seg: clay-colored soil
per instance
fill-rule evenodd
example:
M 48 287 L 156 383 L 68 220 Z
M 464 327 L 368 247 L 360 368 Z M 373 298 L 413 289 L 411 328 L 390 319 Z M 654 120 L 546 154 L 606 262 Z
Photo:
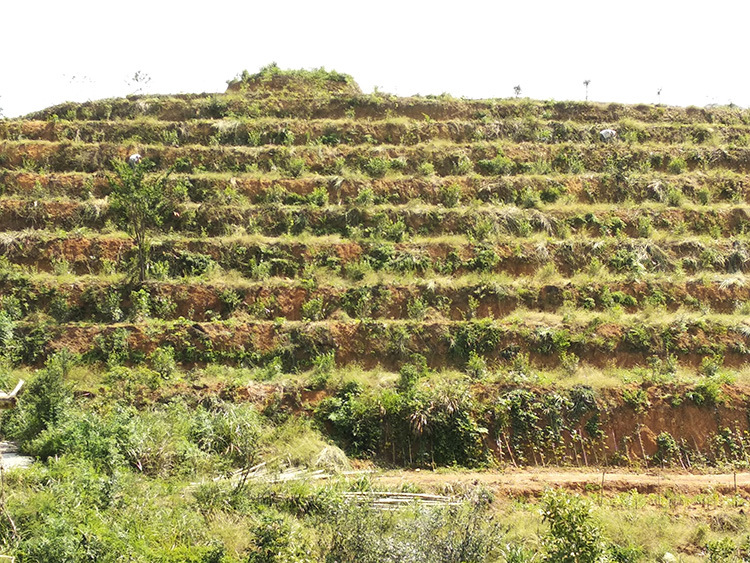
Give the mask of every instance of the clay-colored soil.
M 634 490 L 644 494 L 672 492 L 686 494 L 712 493 L 750 495 L 750 472 L 736 473 L 736 489 L 734 473 L 706 474 L 679 473 L 666 469 L 651 470 L 641 473 L 618 470 L 593 471 L 589 468 L 584 470 L 552 468 L 526 468 L 504 470 L 451 472 L 422 470 L 406 471 L 387 471 L 372 478 L 376 487 L 395 488 L 405 484 L 414 484 L 427 491 L 458 492 L 477 485 L 485 486 L 499 496 L 538 496 L 547 488 L 562 488 L 584 492 L 600 492 L 604 476 L 604 491 L 608 493 L 626 492 Z

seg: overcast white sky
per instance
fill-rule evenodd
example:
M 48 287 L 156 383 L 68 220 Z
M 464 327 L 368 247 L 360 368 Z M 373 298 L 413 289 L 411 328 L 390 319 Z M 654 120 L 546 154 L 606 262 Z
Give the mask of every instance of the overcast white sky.
M 697 3 L 668 0 L 511 0 L 446 2 L 414 0 L 366 2 L 335 0 L 263 0 L 194 2 L 163 0 L 112 2 L 105 0 L 3 0 L 0 4 L 0 53 L 0 107 L 8 118 L 68 100 L 80 101 L 131 94 L 138 88 L 126 83 L 138 70 L 151 76 L 146 93 L 219 92 L 226 88 L 226 82 L 244 69 L 253 72 L 275 60 L 282 68 L 325 68 L 351 74 L 366 93 L 376 88 L 399 95 L 448 93 L 468 98 L 513 96 L 513 85 L 521 85 L 523 96 L 540 99 L 583 100 L 585 92 L 583 80 L 590 79 L 589 95 L 591 100 L 656 103 L 658 88 L 662 88 L 661 103 L 679 105 L 736 104 L 750 107 L 750 75 L 747 71 L 749 2 L 720 0 Z

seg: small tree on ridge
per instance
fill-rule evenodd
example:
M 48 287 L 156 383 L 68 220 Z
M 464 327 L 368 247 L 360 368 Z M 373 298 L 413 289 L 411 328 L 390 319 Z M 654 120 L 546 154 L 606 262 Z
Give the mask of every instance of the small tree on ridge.
M 111 208 L 132 238 L 137 250 L 138 279 L 141 283 L 146 279 L 150 249 L 150 232 L 161 225 L 169 204 L 165 189 L 171 169 L 161 176 L 148 178 L 145 173 L 153 166 L 149 161 L 143 160 L 133 166 L 121 160 L 113 160 L 112 165 L 115 171 L 116 177 L 110 178 L 111 196 Z

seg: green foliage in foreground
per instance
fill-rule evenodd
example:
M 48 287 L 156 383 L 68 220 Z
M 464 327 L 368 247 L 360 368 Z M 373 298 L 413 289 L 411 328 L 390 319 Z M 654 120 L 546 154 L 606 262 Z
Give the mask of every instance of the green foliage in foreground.
M 642 549 L 624 548 L 605 539 L 587 501 L 567 493 L 549 492 L 542 499 L 542 516 L 548 526 L 539 528 L 535 538 L 507 542 L 490 495 L 478 488 L 456 504 L 434 507 L 409 506 L 393 511 L 380 511 L 358 501 L 346 500 L 342 492 L 371 485 L 365 481 L 335 481 L 324 486 L 304 483 L 269 484 L 225 481 L 196 484 L 180 479 L 150 478 L 122 467 L 106 474 L 86 460 L 68 455 L 28 470 L 10 473 L 6 485 L 5 511 L 0 519 L 0 549 L 25 561 L 63 562 L 96 561 L 286 562 L 374 563 L 391 562 L 481 563 L 499 561 L 561 561 L 575 563 L 642 560 Z
M 265 460 L 272 469 L 279 458 L 296 467 L 320 468 L 320 451 L 328 445 L 311 423 L 284 410 L 280 400 L 262 408 L 209 395 L 199 399 L 176 395 L 154 402 L 145 395 L 162 373 L 144 368 L 111 367 L 101 380 L 98 397 L 76 396 L 69 381 L 78 367 L 74 356 L 63 353 L 53 356 L 31 381 L 16 410 L 4 413 L 3 431 L 40 460 L 33 468 L 7 473 L 0 500 L 0 552 L 15 555 L 22 561 L 75 561 L 316 562 L 508 562 L 512 561 L 635 562 L 663 555 L 664 546 L 685 544 L 709 554 L 715 561 L 730 561 L 749 544 L 740 534 L 748 527 L 729 513 L 707 532 L 698 526 L 691 537 L 667 544 L 619 531 L 624 522 L 610 519 L 608 511 L 595 511 L 586 499 L 561 492 L 547 492 L 538 503 L 515 503 L 506 522 L 496 500 L 480 488 L 460 487 L 454 491 L 456 503 L 435 507 L 411 505 L 394 511 L 379 511 L 344 493 L 373 491 L 369 478 L 336 479 L 323 483 L 272 483 L 230 477 L 238 470 Z M 393 387 L 375 390 L 351 382 L 319 407 L 317 416 L 348 447 L 366 453 L 368 443 L 382 447 L 402 432 L 416 462 L 475 463 L 485 455 L 477 409 L 466 383 L 439 377 L 417 356 L 402 369 Z M 495 414 L 517 430 L 534 432 L 533 412 L 540 398 L 519 390 L 498 402 Z M 593 391 L 577 386 L 561 401 L 562 412 L 576 417 L 594 407 Z M 643 497 L 634 493 L 621 501 L 607 500 L 613 512 L 643 508 Z M 316 362 L 314 377 L 330 377 L 334 358 L 326 355 Z M 522 520 L 533 514 L 535 524 L 524 532 L 514 524 L 520 512 Z M 732 537 L 715 533 L 713 529 L 737 531 Z
M 6 508 L 0 524 L 0 549 L 29 561 L 59 562 L 94 561 L 287 562 L 368 562 L 425 561 L 463 563 L 490 561 L 500 538 L 498 525 L 493 522 L 486 497 L 474 498 L 457 505 L 431 509 L 411 507 L 395 512 L 379 512 L 363 504 L 346 502 L 341 498 L 342 483 L 319 487 L 297 483 L 289 485 L 219 484 L 196 485 L 174 479 L 151 479 L 122 468 L 107 475 L 87 461 L 68 455 L 33 469 L 9 475 Z

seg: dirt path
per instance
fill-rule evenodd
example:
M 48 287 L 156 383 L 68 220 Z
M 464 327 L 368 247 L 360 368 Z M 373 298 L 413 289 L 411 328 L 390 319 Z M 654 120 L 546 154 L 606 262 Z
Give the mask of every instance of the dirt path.
M 547 488 L 558 487 L 579 491 L 597 492 L 601 490 L 603 473 L 587 470 L 534 468 L 503 471 L 459 471 L 455 472 L 441 471 L 386 471 L 373 478 L 374 482 L 388 488 L 394 488 L 410 483 L 415 484 L 426 491 L 448 494 L 461 491 L 472 486 L 483 485 L 501 496 L 538 496 Z M 606 470 L 604 474 L 604 492 L 623 492 L 635 490 L 641 493 L 653 493 L 671 491 L 686 494 L 694 494 L 713 491 L 721 493 L 750 495 L 750 472 L 736 473 L 736 487 L 734 473 L 710 474 L 694 474 L 673 472 L 668 470 L 650 471 L 642 473 Z
M 2 441 L 0 444 L 0 459 L 2 462 L 3 469 L 9 469 L 21 467 L 28 467 L 33 462 L 33 458 L 27 456 L 19 455 L 17 445 L 11 442 Z

